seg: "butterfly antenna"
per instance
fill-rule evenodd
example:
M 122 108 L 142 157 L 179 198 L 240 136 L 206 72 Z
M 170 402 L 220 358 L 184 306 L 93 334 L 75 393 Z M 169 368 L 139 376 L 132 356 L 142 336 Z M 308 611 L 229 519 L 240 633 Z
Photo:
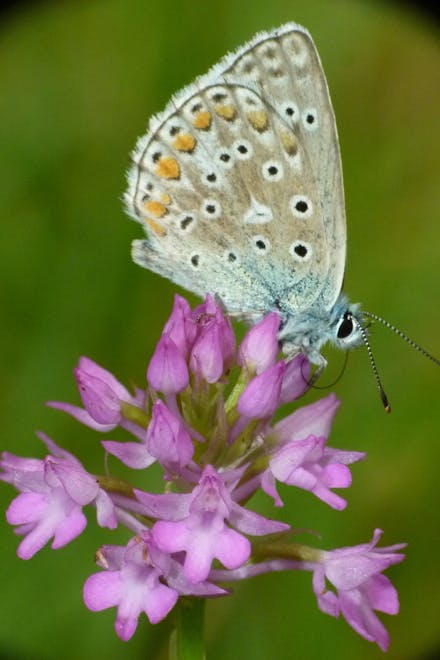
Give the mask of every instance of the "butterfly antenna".
M 392 331 L 427 358 L 432 361 L 438 366 L 440 366 L 440 360 L 436 358 L 428 352 L 413 340 L 400 330 L 390 323 L 382 318 L 373 313 L 369 312 L 362 311 L 362 314 L 370 318 L 379 322 Z
M 388 398 L 383 388 L 376 364 L 368 338 L 367 333 L 365 327 L 361 324 L 359 320 L 353 316 L 352 319 L 354 323 L 358 326 L 360 332 L 368 354 L 370 362 L 382 403 L 386 412 L 390 414 L 391 410 Z

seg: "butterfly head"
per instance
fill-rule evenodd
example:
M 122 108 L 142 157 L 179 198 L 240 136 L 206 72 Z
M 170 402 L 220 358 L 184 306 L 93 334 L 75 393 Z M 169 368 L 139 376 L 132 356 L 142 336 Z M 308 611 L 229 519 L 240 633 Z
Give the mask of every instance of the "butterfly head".
M 334 306 L 328 311 L 323 310 L 321 306 L 313 307 L 299 314 L 286 315 L 279 337 L 283 351 L 288 356 L 300 351 L 306 354 L 313 363 L 322 367 L 325 361 L 321 353 L 322 346 L 329 342 L 342 349 L 347 350 L 363 344 L 367 333 L 363 323 L 362 314 L 357 304 L 349 304 L 345 296 L 341 294 Z
M 341 294 L 333 307 L 328 312 L 323 313 L 321 308 L 317 311 L 310 310 L 305 313 L 287 319 L 279 335 L 280 341 L 283 351 L 288 357 L 299 351 L 305 353 L 311 362 L 319 366 L 314 376 L 318 376 L 326 365 L 327 361 L 321 353 L 321 348 L 325 343 L 329 342 L 341 349 L 346 350 L 362 345 L 366 347 L 375 379 L 384 408 L 387 412 L 391 410 L 388 399 L 382 385 L 368 338 L 368 333 L 364 320 L 364 315 L 368 317 L 373 316 L 366 312 L 361 312 L 358 304 L 349 304 L 345 296 Z

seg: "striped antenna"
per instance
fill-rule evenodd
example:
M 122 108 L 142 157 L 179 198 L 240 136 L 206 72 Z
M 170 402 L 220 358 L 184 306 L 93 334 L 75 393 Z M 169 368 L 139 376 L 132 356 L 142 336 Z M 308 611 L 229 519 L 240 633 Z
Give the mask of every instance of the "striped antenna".
M 362 311 L 362 315 L 372 319 L 379 322 L 392 331 L 427 358 L 432 361 L 438 366 L 440 366 L 440 360 L 436 358 L 419 345 L 400 330 L 390 323 L 382 318 L 371 312 Z
M 357 325 L 361 334 L 364 343 L 366 347 L 372 369 L 374 375 L 381 399 L 383 405 L 386 412 L 390 414 L 391 410 L 388 398 L 384 390 L 378 371 L 372 351 L 371 346 L 368 339 L 367 332 L 365 328 L 361 323 L 355 316 L 351 316 L 352 321 Z

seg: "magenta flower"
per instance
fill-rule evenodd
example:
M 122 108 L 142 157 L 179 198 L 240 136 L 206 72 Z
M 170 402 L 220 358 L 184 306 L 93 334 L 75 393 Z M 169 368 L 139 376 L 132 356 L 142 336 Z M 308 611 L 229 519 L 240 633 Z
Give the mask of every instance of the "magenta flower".
M 118 610 L 115 626 L 116 633 L 122 640 L 127 641 L 132 637 L 137 627 L 139 615 L 144 611 L 151 623 L 157 623 L 163 619 L 174 606 L 178 598 L 178 592 L 174 589 L 161 583 L 162 572 L 154 564 L 149 553 L 148 545 L 140 539 L 134 539 L 128 545 L 126 549 L 113 546 L 101 550 L 101 561 L 110 568 L 104 572 L 95 573 L 88 578 L 84 586 L 83 595 L 86 606 L 93 611 L 99 611 L 110 607 L 117 606 Z
M 187 366 L 184 358 L 179 349 L 173 341 L 167 334 L 163 334 L 158 344 L 148 367 L 147 374 L 147 379 L 150 385 L 156 390 L 165 394 L 175 394 L 184 390 L 188 386 L 189 380 L 189 375 Z
M 285 369 L 281 388 L 279 404 L 289 403 L 299 398 L 309 389 L 310 373 L 310 364 L 306 356 L 300 353 L 287 363 Z
M 231 366 L 235 355 L 235 338 L 229 321 L 223 315 L 211 296 L 207 296 L 206 302 L 194 310 L 194 315 L 197 331 L 190 353 L 189 364 L 192 372 L 211 384 L 217 382 Z
M 54 455 L 48 456 L 43 460 L 26 459 L 4 452 L 0 464 L 2 471 L 0 479 L 13 484 L 21 492 L 11 503 L 6 514 L 9 524 L 17 526 L 16 533 L 25 537 L 17 549 L 18 556 L 23 559 L 29 559 L 53 538 L 51 548 L 56 549 L 61 548 L 82 533 L 88 522 L 82 510 L 85 505 L 95 503 L 99 525 L 115 529 L 117 523 L 113 504 L 107 493 L 99 488 L 95 478 L 86 472 L 77 459 L 57 446 L 48 437 L 40 436 Z
M 240 396 L 237 407 L 238 412 L 245 417 L 251 419 L 262 419 L 272 417 L 279 403 L 281 390 L 285 371 L 285 365 L 284 361 L 280 361 L 253 378 Z
M 320 609 L 336 617 L 341 613 L 358 633 L 385 649 L 389 638 L 374 611 L 397 613 L 397 593 L 381 571 L 404 558 L 396 552 L 402 545 L 377 550 L 378 531 L 369 544 L 327 552 L 300 544 L 299 533 L 290 538 L 292 520 L 302 525 L 303 511 L 285 512 L 285 522 L 255 512 L 256 493 L 265 491 L 279 508 L 283 503 L 277 491 L 277 483 L 309 491 L 337 511 L 348 503 L 333 490 L 350 487 L 352 480 L 349 465 L 366 457 L 361 451 L 332 449 L 327 443 L 339 401 L 333 393 L 305 407 L 297 401 L 310 387 L 310 363 L 301 353 L 290 360 L 279 360 L 277 346 L 282 318 L 274 311 L 248 331 L 238 349 L 230 321 L 211 295 L 193 311 L 182 297 L 176 295 L 173 309 L 147 368 L 147 382 L 131 394 L 110 372 L 83 356 L 74 372 L 83 407 L 59 402 L 49 403 L 102 434 L 117 430 L 129 437 L 102 440 L 103 449 L 131 469 L 146 471 L 154 462 L 162 474 L 163 492 L 149 492 L 149 473 L 136 476 L 143 489 L 113 475 L 113 461 L 105 461 L 102 475 L 91 475 L 75 457 L 41 434 L 49 453 L 44 459 L 21 458 L 5 452 L 0 463 L 0 478 L 20 491 L 7 509 L 7 520 L 23 538 L 18 547 L 18 555 L 27 560 L 52 540 L 52 548 L 60 548 L 76 538 L 86 527 L 85 506 L 95 507 L 99 526 L 111 529 L 122 525 L 130 536 L 126 546 L 103 545 L 97 555 L 100 572 L 91 575 L 84 585 L 84 601 L 91 611 L 117 607 L 115 629 L 121 640 L 131 639 L 143 612 L 152 624 L 162 621 L 184 595 L 200 598 L 230 595 L 221 585 L 265 572 L 284 570 L 313 570 L 313 585 Z M 278 409 L 289 403 L 291 412 L 279 420 Z
M 240 366 L 246 367 L 250 374 L 260 374 L 270 367 L 274 365 L 279 351 L 278 331 L 280 326 L 281 319 L 277 313 L 274 312 L 269 314 L 251 328 L 245 336 L 239 348 L 237 362 Z
M 137 402 L 121 384 L 107 371 L 86 357 L 81 357 L 78 367 L 74 371 L 83 405 L 92 418 L 99 424 L 116 426 L 121 420 L 121 402 L 128 402 L 135 406 Z
M 208 294 L 204 302 L 193 310 L 193 317 L 198 328 L 199 333 L 203 333 L 204 328 L 212 322 L 218 326 L 221 342 L 221 348 L 225 364 L 225 370 L 229 369 L 235 359 L 236 345 L 234 332 L 229 318 L 223 312 L 220 306 L 216 304 L 213 297 Z
M 178 349 L 182 356 L 186 359 L 194 341 L 197 331 L 196 323 L 194 319 L 189 303 L 183 298 L 176 294 L 174 298 L 174 303 L 172 312 L 164 327 L 163 334 L 169 337 Z
M 333 420 L 340 403 L 334 394 L 329 395 L 311 404 L 299 408 L 289 415 L 275 424 L 274 428 L 278 441 L 281 445 L 288 441 L 301 440 L 311 435 L 318 437 L 328 438 Z M 297 367 L 302 370 L 302 364 Z
M 110 431 L 120 425 L 138 437 L 142 435 L 142 430 L 134 423 L 123 416 L 123 404 L 128 404 L 134 408 L 144 409 L 145 401 L 145 393 L 138 389 L 133 397 L 124 386 L 109 372 L 85 356 L 80 358 L 79 363 L 74 372 L 84 409 L 67 403 L 51 401 L 46 404 L 51 407 L 58 409 L 71 415 L 83 424 L 95 430 L 102 432 Z
M 365 453 L 334 449 L 326 446 L 327 438 L 334 415 L 340 403 L 331 393 L 324 399 L 299 409 L 274 426 L 274 431 L 279 443 L 278 447 L 270 457 L 268 469 L 263 473 L 261 483 L 262 489 L 273 498 L 276 506 L 284 506 L 276 488 L 276 481 L 278 481 L 310 491 L 333 508 L 340 510 L 345 509 L 347 501 L 330 490 L 334 488 L 348 488 L 351 484 L 351 475 L 347 465 L 365 459 Z
M 157 459 L 148 452 L 146 441 L 141 442 L 131 441 L 125 442 L 121 442 L 110 440 L 106 440 L 101 443 L 105 450 L 110 454 L 114 456 L 127 466 L 133 469 L 144 469 L 150 466 Z
M 158 459 L 162 466 L 168 471 L 175 474 L 179 474 L 181 468 L 188 465 L 194 453 L 194 447 L 191 438 L 182 421 L 170 412 L 166 406 L 161 400 L 157 400 L 153 408 L 152 418 L 147 433 L 147 445 L 149 453 Z
M 288 525 L 268 520 L 243 508 L 234 502 L 228 489 L 221 477 L 212 466 L 207 466 L 202 473 L 199 483 L 190 495 L 162 495 L 152 496 L 141 491 L 135 491 L 137 497 L 145 506 L 145 514 L 166 519 L 155 523 L 152 532 L 156 543 L 162 551 L 172 553 L 185 551 L 184 574 L 193 584 L 205 580 L 208 576 L 213 559 L 217 559 L 225 566 L 232 569 L 242 565 L 249 558 L 251 547 L 250 542 L 240 532 L 256 535 L 262 535 L 285 531 L 289 529 Z M 240 531 L 236 531 L 225 524 L 227 521 Z
M 331 488 L 348 488 L 351 484 L 351 474 L 343 461 L 352 462 L 364 457 L 355 452 L 351 452 L 352 457 L 348 456 L 349 452 L 343 453 L 325 447 L 325 438 L 317 438 L 313 435 L 308 438 L 288 443 L 275 453 L 270 462 L 270 467 L 264 474 L 262 480 L 262 489 L 274 498 L 276 506 L 282 506 L 282 502 L 276 490 L 275 480 L 307 490 L 311 492 L 335 509 L 341 510 L 345 508 L 347 503 L 344 499 L 331 492 Z M 342 457 L 338 463 L 338 454 Z
M 137 441 L 121 442 L 109 440 L 101 442 L 107 452 L 115 456 L 125 464 L 133 469 L 144 469 L 153 463 L 155 459 L 148 451 L 146 445 L 146 430 L 141 425 L 145 416 L 145 409 L 146 393 L 138 389 L 133 397 L 128 391 L 114 376 L 91 360 L 85 357 L 81 357 L 78 366 L 74 371 L 84 409 L 67 403 L 59 402 L 48 402 L 49 406 L 63 411 L 71 415 L 81 423 L 99 432 L 107 432 L 113 430 L 119 426 L 129 432 L 135 437 Z M 127 417 L 130 413 L 132 418 Z
M 322 611 L 336 617 L 341 613 L 349 624 L 361 635 L 368 640 L 376 643 L 384 652 L 389 646 L 389 637 L 386 629 L 374 613 L 374 609 L 389 614 L 397 614 L 399 609 L 397 592 L 387 577 L 380 574 L 388 567 L 403 561 L 404 555 L 395 551 L 405 548 L 405 544 L 399 544 L 382 548 L 375 547 L 382 534 L 382 530 L 376 529 L 370 543 L 321 553 L 322 555 L 321 563 L 315 568 L 313 576 L 313 588 L 318 601 L 318 605 Z M 335 587 L 336 593 L 329 591 L 326 585 L 326 579 Z
M 112 607 L 118 607 L 114 630 L 122 640 L 128 641 L 136 631 L 140 614 L 144 612 L 152 624 L 158 623 L 167 616 L 177 602 L 179 595 L 216 596 L 226 594 L 225 589 L 204 582 L 196 587 L 189 584 L 183 575 L 181 565 L 158 549 L 150 533 L 145 532 L 140 536 L 131 539 L 127 547 L 115 546 L 103 546 L 98 553 L 98 564 L 106 570 L 91 575 L 84 584 L 83 595 L 86 606 L 93 611 L 99 611 Z

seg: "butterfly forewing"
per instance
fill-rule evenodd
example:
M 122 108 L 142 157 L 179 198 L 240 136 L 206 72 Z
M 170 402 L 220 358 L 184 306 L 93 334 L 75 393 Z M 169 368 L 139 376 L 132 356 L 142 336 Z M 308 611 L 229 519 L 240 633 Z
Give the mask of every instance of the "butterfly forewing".
M 176 95 L 165 111 L 150 122 L 150 133 L 140 140 L 133 156 L 135 165 L 129 174 L 129 188 L 126 198 L 129 212 L 146 227 L 148 239 L 134 243 L 134 257 L 137 262 L 201 295 L 210 292 L 220 296 L 229 311 L 240 313 L 265 312 L 277 305 L 291 313 L 305 310 L 319 300 L 319 306 L 331 307 L 340 291 L 345 257 L 345 226 L 341 170 L 335 123 L 324 76 L 311 37 L 301 28 L 291 25 L 272 32 L 261 34 L 234 54 L 226 57 L 206 75 Z
M 318 192 L 325 230 L 325 236 L 331 256 L 328 280 L 322 292 L 322 299 L 327 309 L 333 305 L 341 289 L 345 265 L 346 237 L 345 207 L 340 152 L 336 124 L 327 84 L 319 56 L 309 33 L 299 25 L 288 24 L 272 32 L 259 34 L 249 44 L 238 51 L 229 62 L 225 59 L 227 75 L 240 77 L 249 82 L 257 80 L 266 98 L 271 100 L 278 113 L 291 125 L 303 146 L 311 166 L 314 183 L 304 181 L 309 190 L 314 185 Z

